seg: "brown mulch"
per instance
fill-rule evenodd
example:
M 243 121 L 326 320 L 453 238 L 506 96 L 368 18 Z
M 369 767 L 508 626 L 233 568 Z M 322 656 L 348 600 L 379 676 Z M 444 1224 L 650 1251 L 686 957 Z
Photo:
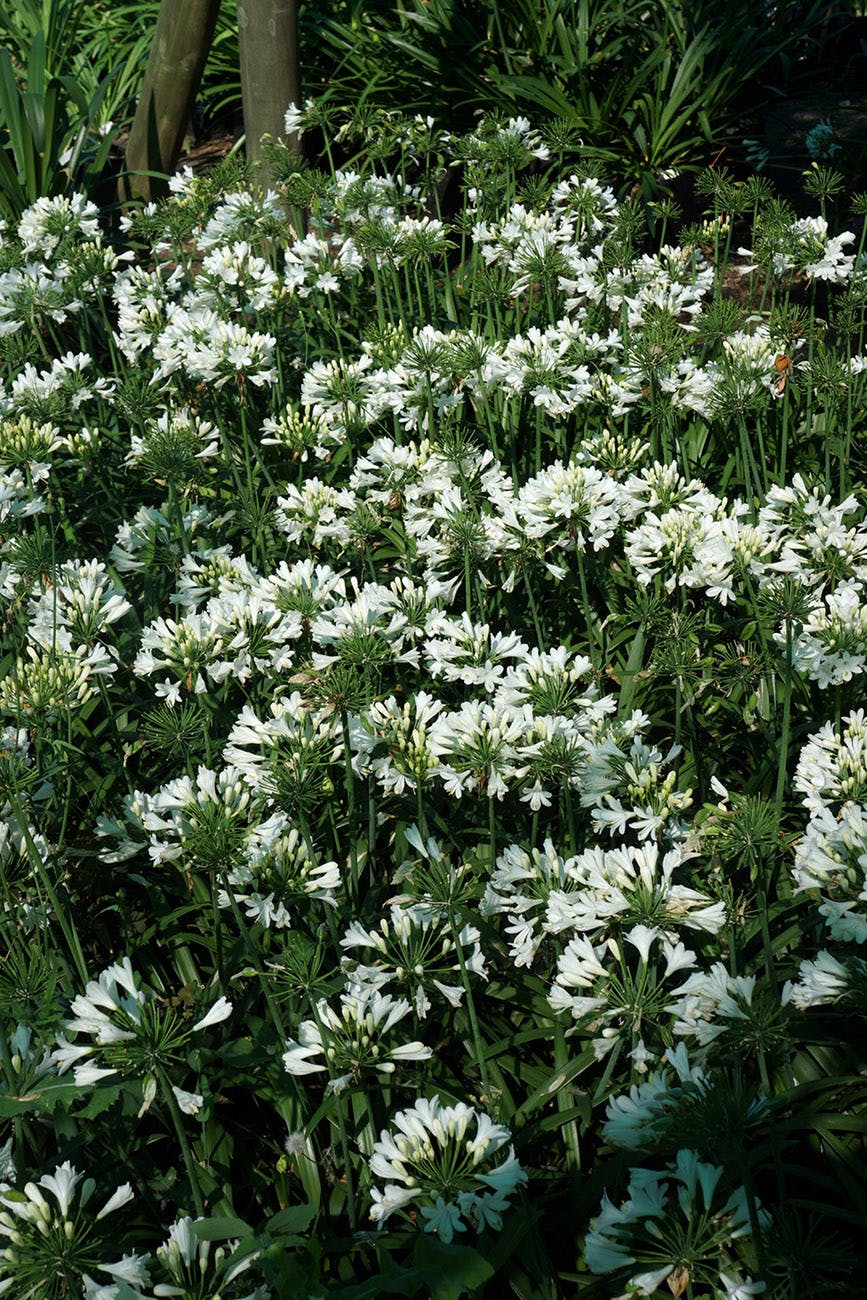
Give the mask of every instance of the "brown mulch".
M 203 137 L 192 142 L 180 158 L 177 165 L 178 170 L 185 166 L 190 166 L 195 174 L 210 170 L 225 158 L 231 151 L 243 134 L 243 128 L 239 126 L 231 126 L 224 123 L 216 123 Z

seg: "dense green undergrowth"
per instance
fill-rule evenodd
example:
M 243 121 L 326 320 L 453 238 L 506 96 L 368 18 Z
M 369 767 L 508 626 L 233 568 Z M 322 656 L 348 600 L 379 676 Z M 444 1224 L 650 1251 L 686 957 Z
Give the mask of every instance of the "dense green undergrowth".
M 300 4 L 297 12 L 303 96 L 362 127 L 386 108 L 433 118 L 439 128 L 471 132 L 479 116 L 493 111 L 557 123 L 565 147 L 581 144 L 583 155 L 619 192 L 638 192 L 647 202 L 670 196 L 673 178 L 693 175 L 714 159 L 739 167 L 769 159 L 772 151 L 762 137 L 761 108 L 818 83 L 837 85 L 850 59 L 863 54 L 852 5 L 838 0 L 794 0 L 773 4 L 728 0 L 722 3 L 628 0 L 504 0 L 482 5 L 470 0 L 412 0 L 406 4 L 346 0 L 332 5 Z M 15 219 L 39 197 L 84 192 L 102 204 L 111 203 L 159 9 L 159 0 L 16 0 L 0 17 L 0 214 Z M 224 0 L 189 130 L 195 140 L 221 124 L 241 127 L 241 95 L 236 7 Z M 827 120 L 819 124 L 840 168 L 848 152 L 853 170 L 863 172 L 863 145 L 841 144 Z M 314 131 L 307 140 L 314 154 L 324 142 Z

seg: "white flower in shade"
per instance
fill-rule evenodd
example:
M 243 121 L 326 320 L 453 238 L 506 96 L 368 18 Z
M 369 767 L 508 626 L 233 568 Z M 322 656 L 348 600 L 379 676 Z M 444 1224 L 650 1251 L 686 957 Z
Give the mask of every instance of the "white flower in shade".
M 243 906 L 247 916 L 266 928 L 289 929 L 296 911 L 307 900 L 315 899 L 334 908 L 338 907 L 337 892 L 342 884 L 337 862 L 318 862 L 312 844 L 284 814 L 276 814 L 252 828 L 244 844 L 241 859 L 226 872 L 227 888 L 218 890 L 218 905 L 228 909 L 233 903 L 230 894 Z
M 69 1209 L 73 1194 L 77 1185 L 81 1180 L 83 1175 L 77 1173 L 68 1161 L 61 1166 L 57 1167 L 53 1175 L 43 1175 L 39 1181 L 39 1185 L 52 1193 L 56 1198 L 60 1212 L 64 1219 L 68 1217 Z M 38 1203 L 44 1203 L 43 1198 L 39 1197 L 32 1184 L 28 1184 L 24 1191 L 30 1199 Z
M 114 1282 L 108 1284 L 96 1282 L 86 1273 L 82 1278 L 84 1300 L 148 1300 L 139 1288 L 151 1286 L 151 1279 L 147 1266 L 150 1256 L 124 1255 L 120 1260 L 113 1263 L 95 1265 L 99 1271 L 109 1274 Z
M 791 1003 L 800 1010 L 806 1010 L 813 1006 L 838 1002 L 850 992 L 850 971 L 828 951 L 821 951 L 815 959 L 801 961 L 799 968 L 799 979 L 795 982 L 787 981 L 781 992 L 781 999 L 784 1004 Z
M 101 1220 L 118 1209 L 132 1201 L 134 1197 L 130 1183 L 125 1183 L 117 1188 L 113 1194 L 97 1214 L 97 1220 Z
M 358 922 L 352 922 L 339 944 L 346 953 L 361 952 L 361 959 L 345 957 L 343 964 L 353 985 L 380 989 L 396 982 L 411 997 L 417 1016 L 423 1019 L 432 1005 L 427 993 L 439 993 L 453 1008 L 460 1005 L 464 992 L 460 976 L 462 965 L 470 973 L 487 978 L 484 956 L 479 943 L 480 933 L 473 925 L 466 924 L 458 931 L 453 931 L 449 919 L 425 901 L 402 906 L 393 906 L 377 927 L 366 931 Z M 460 946 L 460 958 L 455 939 Z
M 112 1076 L 145 1080 L 144 1114 L 154 1097 L 153 1075 L 158 1068 L 170 1073 L 180 1068 L 186 1070 L 186 1050 L 197 1032 L 228 1018 L 232 1005 L 224 996 L 218 999 L 207 1014 L 191 1025 L 163 998 L 158 998 L 153 989 L 143 985 L 133 969 L 129 958 L 123 958 L 87 984 L 85 994 L 76 996 L 71 1005 L 72 1017 L 61 1022 L 62 1033 L 51 1058 L 61 1073 L 71 1067 L 77 1084 L 88 1085 Z M 67 1034 L 80 1036 L 85 1042 L 69 1042 Z
M 519 844 L 511 844 L 498 856 L 482 901 L 481 910 L 483 915 L 507 914 L 508 920 L 507 932 L 510 936 L 510 950 L 516 966 L 529 966 L 545 936 L 558 934 L 574 925 L 577 911 L 581 904 L 581 896 L 573 887 L 572 866 L 574 859 L 565 859 L 557 853 L 551 839 L 546 839 L 541 850 L 534 848 L 529 852 Z
M 212 1006 L 204 1017 L 195 1023 L 192 1028 L 197 1031 L 221 1022 L 228 1018 L 232 1012 L 232 1003 L 222 995 Z
M 288 1073 L 299 1076 L 326 1071 L 330 1073 L 332 1090 L 338 1092 L 357 1081 L 363 1072 L 372 1071 L 386 1076 L 392 1074 L 398 1062 L 429 1059 L 433 1051 L 417 1040 L 395 1044 L 389 1041 L 392 1029 L 411 1012 L 410 1002 L 395 998 L 371 988 L 353 989 L 342 995 L 339 1010 L 332 1009 L 324 998 L 317 1003 L 314 1020 L 300 1022 L 297 1040 L 290 1040 L 283 1055 L 284 1066 Z
M 687 829 L 680 814 L 692 804 L 692 790 L 677 790 L 678 773 L 664 770 L 678 754 L 674 747 L 664 755 L 658 748 L 648 746 L 637 734 L 647 726 L 646 716 L 637 712 L 626 726 L 622 722 L 612 723 L 588 737 L 586 762 L 581 772 L 581 805 L 592 809 L 591 820 L 596 830 L 623 837 L 626 830 L 633 830 L 641 841 L 663 837 L 679 841 L 685 837 Z
M 7 1141 L 0 1149 L 0 1184 L 6 1185 L 17 1177 L 17 1171 L 12 1149 L 13 1139 L 10 1137 Z
M 201 1109 L 204 1103 L 204 1099 L 203 1095 L 189 1092 L 172 1085 L 172 1090 L 180 1110 L 185 1114 L 193 1116 L 197 1115 Z
M 803 839 L 796 845 L 793 872 L 798 891 L 821 890 L 822 903 L 819 909 L 834 937 L 846 941 L 864 942 L 867 937 L 867 810 L 861 803 L 845 802 L 835 817 L 831 808 L 819 807 L 808 824 Z
M 841 941 L 862 944 L 867 940 L 867 914 L 853 901 L 845 902 L 826 899 L 817 909 L 824 918 L 832 937 Z M 861 901 L 866 901 L 862 890 Z
M 437 1096 L 417 1101 L 413 1107 L 394 1116 L 394 1132 L 382 1131 L 369 1162 L 373 1176 L 387 1181 L 384 1189 L 372 1188 L 371 1218 L 379 1225 L 411 1203 L 425 1232 L 436 1233 L 446 1244 L 469 1227 L 480 1231 L 489 1226 L 499 1230 L 511 1196 L 527 1179 L 510 1145 L 504 1159 L 496 1159 L 511 1136 L 507 1129 L 491 1120 L 488 1115 L 462 1103 L 447 1107 Z
M 722 1270 L 730 1268 L 732 1244 L 750 1232 L 750 1218 L 745 1189 L 739 1186 L 727 1199 L 717 1190 L 725 1170 L 700 1161 L 694 1151 L 683 1149 L 665 1171 L 637 1168 L 631 1170 L 627 1198 L 618 1208 L 605 1196 L 600 1213 L 591 1223 L 584 1245 L 585 1263 L 592 1273 L 618 1273 L 617 1292 L 624 1288 L 631 1295 L 654 1296 L 662 1283 L 686 1270 L 690 1281 L 702 1290 L 722 1284 Z M 771 1221 L 766 1211 L 758 1210 L 759 1224 L 765 1226 Z
M 150 1282 L 150 1277 L 146 1266 L 149 1256 L 125 1255 L 117 1263 L 98 1265 L 99 1270 L 108 1274 L 119 1282 L 125 1283 L 129 1286 L 138 1288 L 148 1286 Z M 118 1295 L 118 1300 L 127 1300 L 122 1292 Z
M 147 1284 L 148 1280 L 144 1267 L 145 1257 L 129 1256 L 112 1264 L 113 1231 L 104 1221 L 133 1200 L 130 1184 L 119 1186 L 94 1215 L 92 1204 L 96 1186 L 93 1178 L 85 1178 L 67 1161 L 36 1181 L 26 1182 L 22 1192 L 0 1183 L 0 1239 L 6 1238 L 6 1247 L 0 1251 L 0 1294 L 12 1296 L 39 1295 L 48 1277 L 60 1288 L 55 1294 L 79 1294 L 85 1270 L 95 1268 L 106 1271 L 125 1282 L 124 1274 L 141 1280 L 131 1285 Z
M 435 1204 L 422 1206 L 420 1212 L 425 1225 L 425 1231 L 436 1234 L 446 1243 L 451 1242 L 455 1233 L 466 1232 L 466 1226 L 462 1218 L 461 1207 L 455 1203 L 446 1203 L 441 1196 L 437 1196 Z
M 750 1022 L 752 1017 L 752 1001 L 757 976 L 732 976 L 721 962 L 715 962 L 709 971 L 696 971 L 672 994 L 676 999 L 667 1009 L 676 1019 L 673 1026 L 673 1033 L 687 1037 L 694 1036 L 701 1045 L 706 1045 L 730 1027 Z
M 721 1272 L 719 1278 L 721 1290 L 717 1293 L 721 1300 L 749 1300 L 764 1293 L 766 1289 L 766 1283 L 762 1281 L 754 1281 L 749 1277 L 743 1280 L 735 1276 L 731 1276 Z
M 700 1092 L 706 1078 L 701 1067 L 690 1065 L 685 1044 L 680 1043 L 676 1049 L 667 1049 L 663 1068 L 651 1072 L 639 1082 L 632 1084 L 628 1093 L 609 1098 L 606 1109 L 606 1120 L 602 1128 L 602 1134 L 606 1142 L 626 1150 L 638 1150 L 644 1147 L 654 1147 L 671 1111 L 675 1109 L 682 1095 L 690 1096 L 690 1090 Z
M 194 1223 L 207 1224 L 207 1220 L 195 1220 L 183 1216 L 170 1227 L 168 1239 L 155 1251 L 154 1267 L 161 1279 L 153 1288 L 154 1297 L 221 1296 L 238 1296 L 238 1300 L 270 1300 L 272 1293 L 263 1286 L 255 1286 L 243 1296 L 230 1284 L 244 1273 L 255 1274 L 259 1250 L 245 1254 L 240 1262 L 234 1258 L 234 1242 L 214 1246 L 207 1236 L 199 1237 L 194 1230 Z M 252 1282 L 245 1280 L 245 1289 Z

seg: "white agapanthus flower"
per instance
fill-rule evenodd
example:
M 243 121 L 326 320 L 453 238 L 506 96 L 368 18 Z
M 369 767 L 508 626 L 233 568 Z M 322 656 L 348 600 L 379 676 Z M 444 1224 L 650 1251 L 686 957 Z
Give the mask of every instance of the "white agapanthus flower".
M 863 673 L 867 667 L 867 604 L 862 587 L 859 583 L 842 585 L 815 604 L 795 636 L 792 651 L 794 665 L 822 688 L 840 685 Z M 778 631 L 775 637 L 778 644 L 786 645 L 786 631 Z
M 98 207 L 79 192 L 68 196 L 40 197 L 23 212 L 19 220 L 17 231 L 25 257 L 35 254 L 49 261 L 62 240 L 98 240 L 101 236 Z
M 182 1215 L 170 1228 L 168 1237 L 156 1250 L 152 1265 L 154 1273 L 160 1277 L 153 1290 L 154 1297 L 184 1297 L 198 1293 L 213 1296 L 231 1295 L 239 1300 L 272 1300 L 272 1291 L 264 1285 L 254 1285 L 252 1290 L 246 1289 L 255 1282 L 258 1250 L 247 1252 L 238 1260 L 233 1259 L 236 1240 L 216 1245 L 206 1235 L 198 1236 L 194 1228 L 195 1223 L 207 1224 L 207 1220 L 195 1220 Z M 231 1284 L 240 1277 L 245 1277 L 237 1291 Z
M 819 731 L 810 735 L 808 742 L 801 750 L 794 778 L 794 788 L 804 796 L 803 803 L 814 814 L 825 808 L 837 808 L 849 801 L 867 804 L 867 712 L 862 709 L 851 712 L 842 718 L 839 730 L 830 722 L 823 724 Z
M 417 1016 L 424 1019 L 432 1005 L 429 994 L 440 995 L 453 1007 L 459 1006 L 464 996 L 461 974 L 462 969 L 486 980 L 487 972 L 478 929 L 469 923 L 456 929 L 435 908 L 423 901 L 405 905 L 393 905 L 375 928 L 367 929 L 358 922 L 352 921 L 339 944 L 346 955 L 343 965 L 352 984 L 360 988 L 382 989 L 396 984 L 410 997 Z
M 680 1284 L 683 1267 L 693 1285 L 711 1285 L 732 1296 L 732 1263 L 736 1256 L 736 1242 L 751 1232 L 747 1193 L 739 1186 L 726 1197 L 721 1185 L 724 1168 L 700 1161 L 695 1151 L 683 1149 L 665 1171 L 640 1168 L 631 1169 L 627 1199 L 617 1207 L 605 1196 L 599 1216 L 592 1221 L 584 1243 L 584 1259 L 590 1271 L 597 1274 L 618 1273 L 618 1290 L 625 1285 L 629 1295 L 652 1296 L 672 1277 Z M 767 1226 L 771 1217 L 762 1209 L 757 1210 L 760 1225 Z M 742 1294 L 758 1294 L 754 1288 Z
M 481 1111 L 461 1103 L 452 1106 L 444 1105 L 438 1096 L 418 1100 L 413 1107 L 394 1116 L 393 1131 L 382 1131 L 369 1164 L 373 1177 L 385 1181 L 385 1188 L 373 1187 L 370 1217 L 381 1227 L 391 1215 L 413 1209 L 417 1225 L 449 1244 L 457 1233 L 488 1228 L 499 1230 L 511 1196 L 527 1179 L 510 1145 L 504 1159 L 496 1159 L 510 1139 L 510 1132 Z
M 411 1003 L 371 988 L 351 987 L 342 995 L 338 1009 L 332 1008 L 324 998 L 316 1004 L 314 1019 L 300 1022 L 297 1039 L 289 1040 L 282 1061 L 289 1074 L 300 1076 L 328 1071 L 330 1077 L 329 1088 L 338 1094 L 358 1082 L 367 1071 L 387 1077 L 394 1073 L 400 1062 L 429 1060 L 433 1050 L 419 1041 L 396 1041 L 392 1032 L 411 1012 Z
M 52 1059 L 62 1073 L 72 1067 L 76 1085 L 90 1085 L 110 1077 L 140 1078 L 153 1085 L 155 1071 L 184 1067 L 184 1050 L 196 1034 L 227 1019 L 232 1014 L 232 1003 L 224 997 L 217 998 L 204 1016 L 190 1026 L 137 976 L 127 956 L 87 983 L 84 994 L 76 995 L 71 1004 L 71 1016 L 63 1021 Z M 154 1098 L 155 1085 L 146 1087 L 146 1105 Z
M 796 846 L 793 873 L 798 891 L 818 890 L 823 900 L 819 909 L 833 937 L 843 942 L 867 942 L 867 808 L 861 803 L 846 801 L 836 814 L 828 807 L 818 807 L 808 824 L 803 837 Z
M 147 1256 L 129 1255 L 111 1262 L 117 1247 L 116 1230 L 103 1222 L 134 1199 L 130 1183 L 121 1184 L 106 1201 L 93 1203 L 97 1184 L 66 1161 L 50 1173 L 25 1184 L 22 1191 L 0 1182 L 0 1238 L 5 1246 L 0 1252 L 0 1293 L 10 1297 L 40 1294 L 47 1277 L 69 1294 L 79 1294 L 85 1272 L 93 1268 L 136 1285 L 148 1285 Z
M 790 1003 L 800 1010 L 806 1010 L 814 1006 L 836 1003 L 849 994 L 851 985 L 850 971 L 828 951 L 821 951 L 815 959 L 802 961 L 799 966 L 798 979 L 794 981 L 786 981 L 780 996 L 784 1005 Z

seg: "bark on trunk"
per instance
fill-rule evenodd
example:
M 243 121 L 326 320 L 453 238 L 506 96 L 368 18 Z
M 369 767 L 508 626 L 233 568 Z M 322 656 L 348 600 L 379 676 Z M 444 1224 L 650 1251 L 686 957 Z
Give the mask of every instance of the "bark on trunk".
M 196 95 L 217 23 L 220 0 L 161 0 L 157 21 L 141 93 L 126 149 L 126 174 L 119 180 L 119 196 L 123 202 L 135 197 L 148 201 L 169 191 L 165 178 L 174 172 L 193 110 Z
M 286 141 L 297 153 L 298 139 L 287 137 L 284 124 L 285 113 L 290 103 L 299 104 L 298 0 L 237 0 L 244 125 L 248 161 L 260 163 L 260 182 L 267 186 L 269 178 L 260 143 L 263 135 Z

